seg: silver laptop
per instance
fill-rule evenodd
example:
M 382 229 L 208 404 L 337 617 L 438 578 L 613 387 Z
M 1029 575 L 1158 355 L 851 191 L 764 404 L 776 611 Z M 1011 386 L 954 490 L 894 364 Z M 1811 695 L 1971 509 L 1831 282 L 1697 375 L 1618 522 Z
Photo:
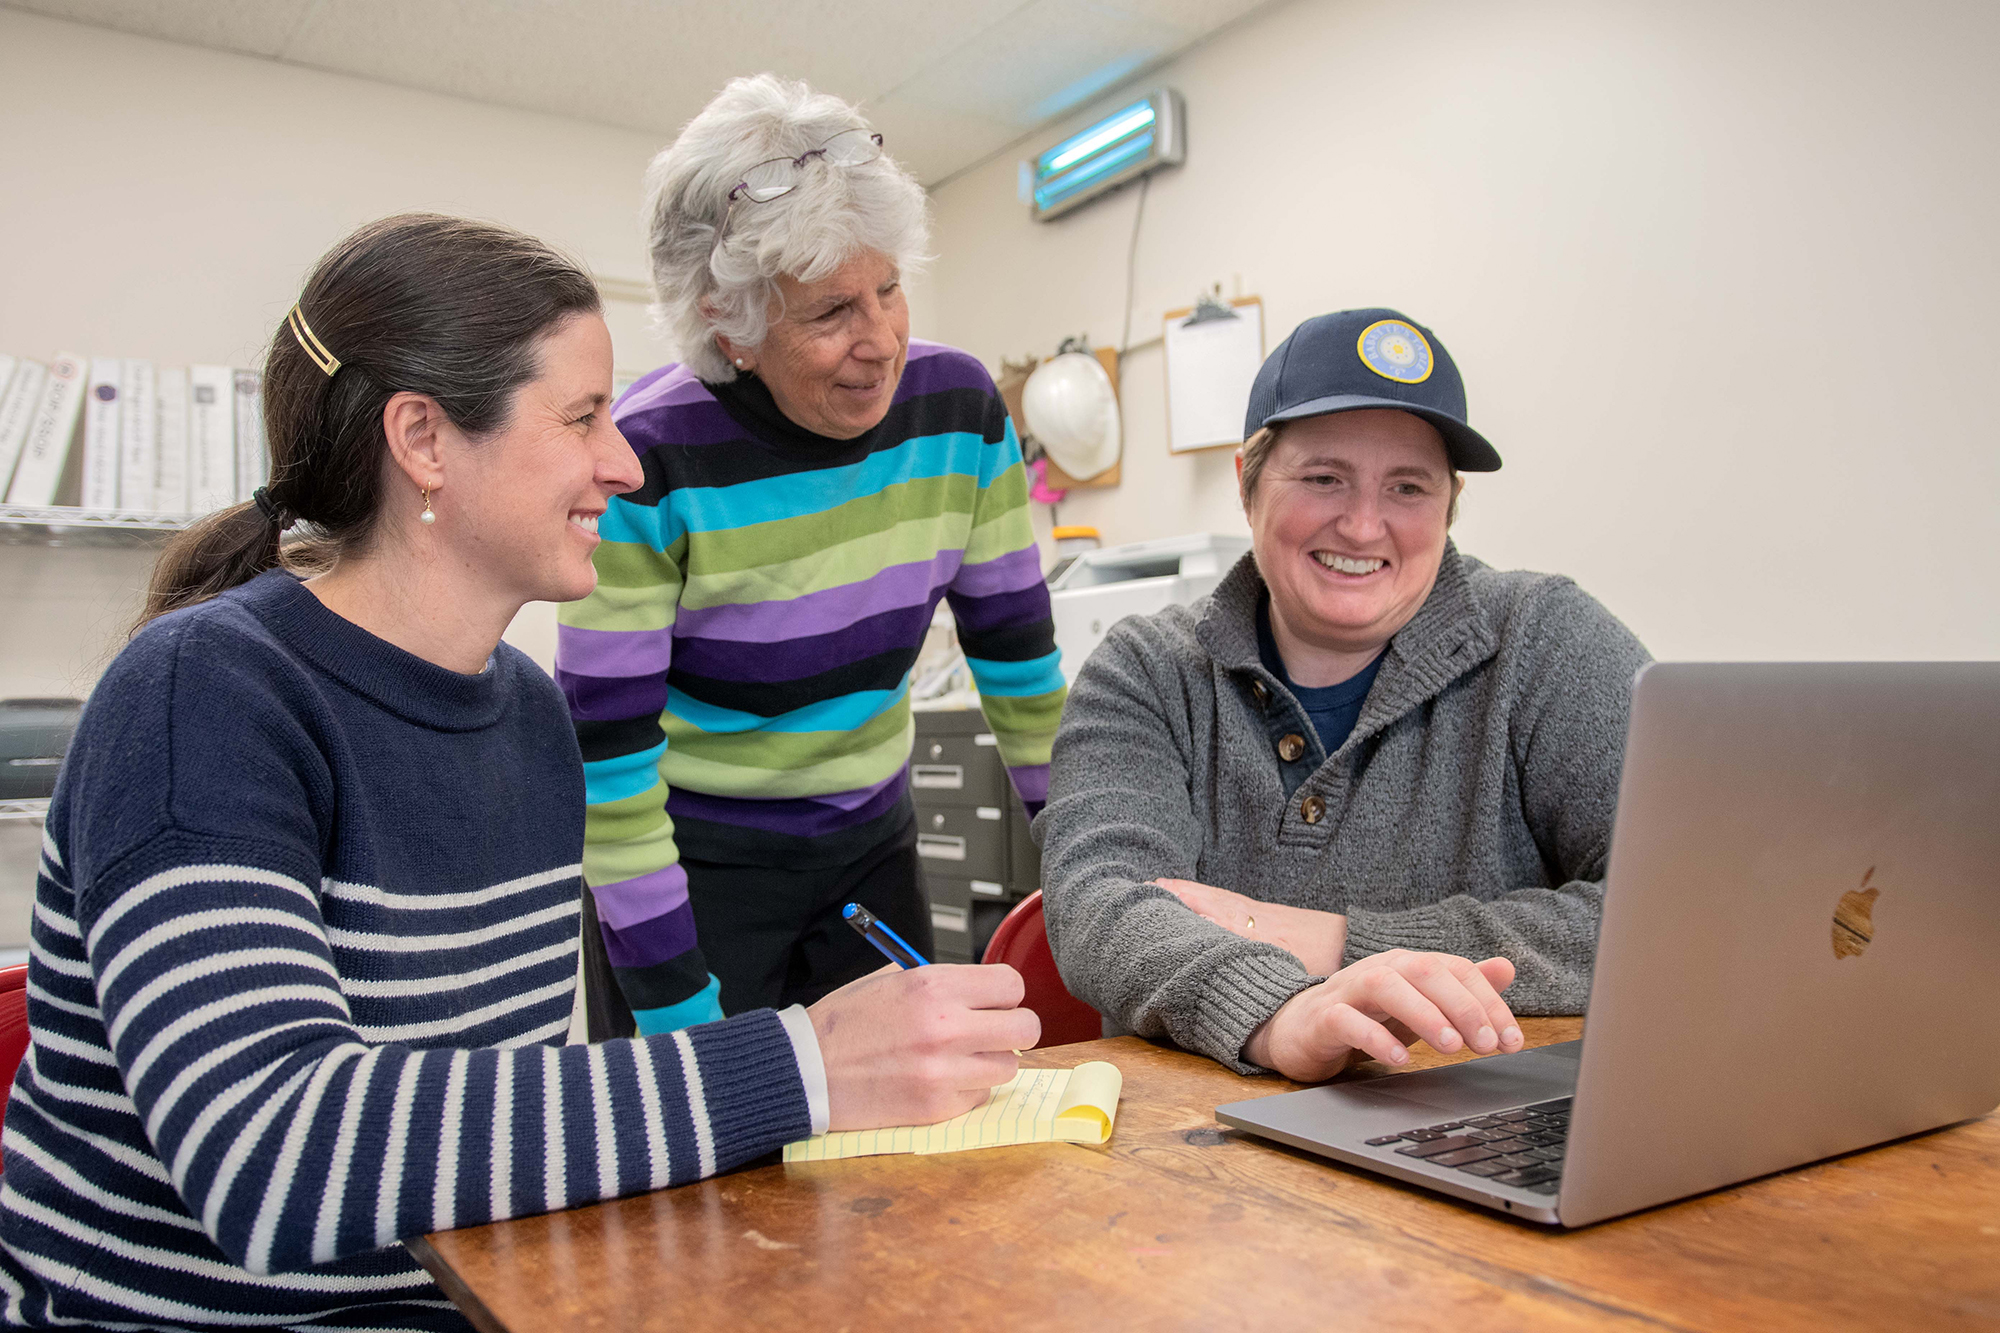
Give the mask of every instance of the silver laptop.
M 1634 697 L 1584 1040 L 1432 1070 L 1325 1086 L 1216 1107 L 1221 1123 L 1534 1221 L 1575 1227 L 1988 1113 L 2000 1102 L 2000 682 L 2000 663 L 1656 664 L 1640 672 Z

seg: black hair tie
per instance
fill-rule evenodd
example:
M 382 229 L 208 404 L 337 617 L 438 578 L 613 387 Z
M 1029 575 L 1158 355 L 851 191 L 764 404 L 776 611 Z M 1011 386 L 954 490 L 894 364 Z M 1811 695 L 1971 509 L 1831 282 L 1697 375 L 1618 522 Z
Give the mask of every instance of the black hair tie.
M 291 528 L 294 520 L 271 498 L 268 488 L 260 486 L 253 493 L 252 499 L 267 521 L 281 531 Z

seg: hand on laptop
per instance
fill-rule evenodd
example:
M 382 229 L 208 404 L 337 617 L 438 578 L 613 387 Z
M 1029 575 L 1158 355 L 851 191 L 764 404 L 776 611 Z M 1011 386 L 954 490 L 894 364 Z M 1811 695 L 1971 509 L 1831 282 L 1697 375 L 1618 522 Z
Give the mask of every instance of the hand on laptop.
M 1355 1059 L 1373 1057 L 1394 1065 L 1408 1061 L 1407 1042 L 1420 1038 L 1446 1054 L 1468 1047 L 1479 1054 L 1520 1051 L 1525 1043 L 1513 1015 L 1497 993 L 1512 983 L 1515 967 L 1505 958 L 1492 958 L 1476 963 L 1453 955 L 1397 949 L 1367 957 L 1291 998 L 1250 1035 L 1242 1058 L 1304 1083 L 1331 1078 Z
M 1330 975 L 1341 968 L 1346 940 L 1346 918 L 1342 915 L 1266 902 L 1228 890 L 1188 880 L 1157 879 L 1150 882 L 1169 891 L 1200 916 L 1242 937 L 1267 942 L 1294 954 L 1313 975 Z

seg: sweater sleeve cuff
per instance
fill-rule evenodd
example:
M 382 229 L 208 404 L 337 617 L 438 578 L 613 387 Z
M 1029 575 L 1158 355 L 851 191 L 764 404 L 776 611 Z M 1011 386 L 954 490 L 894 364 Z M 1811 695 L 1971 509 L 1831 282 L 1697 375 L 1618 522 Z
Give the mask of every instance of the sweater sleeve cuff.
M 779 1016 L 767 1008 L 645 1040 L 674 1043 L 683 1051 L 682 1076 L 691 1102 L 706 1122 L 693 1125 L 697 1144 L 706 1136 L 699 1174 L 705 1176 L 724 1171 L 810 1134 L 811 1119 L 802 1077 L 792 1043 Z
M 1309 975 L 1295 958 L 1274 949 L 1261 949 L 1232 956 L 1210 975 L 1196 1009 L 1194 1039 L 1199 1050 L 1240 1075 L 1269 1072 L 1242 1059 L 1243 1049 L 1253 1032 L 1291 998 L 1320 980 Z
M 811 1134 L 816 1135 L 827 1133 L 830 1123 L 829 1093 L 822 1053 L 810 1019 L 803 1005 L 795 1005 L 777 1013 L 791 1042 L 804 1086 L 811 1122 Z
M 1417 951 L 1452 951 L 1445 946 L 1444 913 L 1434 907 L 1419 907 L 1401 911 L 1352 911 L 1347 914 L 1347 932 L 1342 961 L 1343 968 L 1376 954 L 1399 948 Z

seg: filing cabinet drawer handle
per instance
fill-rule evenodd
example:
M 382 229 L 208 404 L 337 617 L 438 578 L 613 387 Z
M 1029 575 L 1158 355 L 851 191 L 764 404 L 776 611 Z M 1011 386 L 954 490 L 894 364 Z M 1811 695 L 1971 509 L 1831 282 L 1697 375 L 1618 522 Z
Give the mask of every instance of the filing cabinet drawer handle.
M 917 789 L 962 791 L 965 786 L 965 770 L 962 765 L 916 764 L 911 767 L 911 786 Z
M 963 862 L 967 859 L 967 841 L 964 837 L 933 834 L 919 834 L 917 840 L 917 852 L 920 857 Z
M 935 930 L 956 932 L 961 934 L 969 932 L 969 909 L 932 904 L 930 908 L 931 920 Z

